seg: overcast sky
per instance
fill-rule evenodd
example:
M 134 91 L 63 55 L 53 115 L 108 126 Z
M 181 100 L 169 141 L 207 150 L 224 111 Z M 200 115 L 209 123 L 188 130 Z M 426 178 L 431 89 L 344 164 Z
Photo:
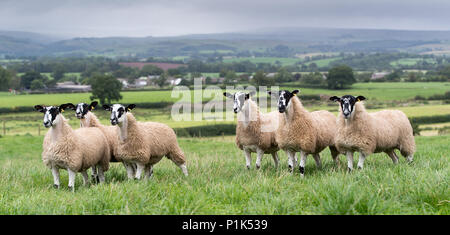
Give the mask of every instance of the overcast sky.
M 436 30 L 450 30 L 450 1 L 446 0 L 318 0 L 311 1 L 299 0 L 149 0 L 13 0 L 0 0 L 0 30 L 6 30 L 29 31 L 71 37 L 136 36 L 167 36 L 204 33 L 237 32 L 263 28 L 284 27 L 372 28 L 383 29 Z

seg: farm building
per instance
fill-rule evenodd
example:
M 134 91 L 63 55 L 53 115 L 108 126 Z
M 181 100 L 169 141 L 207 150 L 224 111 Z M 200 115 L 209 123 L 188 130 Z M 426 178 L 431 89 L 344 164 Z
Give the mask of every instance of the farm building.
M 390 74 L 389 72 L 376 72 L 378 73 L 373 73 L 371 77 L 372 80 L 380 79 L 385 77 L 386 76 Z

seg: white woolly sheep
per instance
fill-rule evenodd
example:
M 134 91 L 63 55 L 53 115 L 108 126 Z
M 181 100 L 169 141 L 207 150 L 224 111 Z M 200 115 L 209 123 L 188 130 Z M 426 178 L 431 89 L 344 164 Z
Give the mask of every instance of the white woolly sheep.
M 320 152 L 327 147 L 329 147 L 334 162 L 339 165 L 338 157 L 339 153 L 334 145 L 334 137 L 336 133 L 336 118 L 332 113 L 323 110 L 321 111 L 308 112 L 296 96 L 299 91 L 295 89 L 292 93 L 286 90 L 282 90 L 277 96 L 278 100 L 278 108 L 279 112 L 284 114 L 280 121 L 280 126 L 276 134 L 276 140 L 279 147 L 285 151 L 293 163 L 296 164 L 295 153 L 300 151 L 300 162 L 299 167 L 301 175 L 304 176 L 306 160 L 308 154 L 312 154 L 318 167 L 321 168 Z M 269 91 L 268 94 L 276 95 Z
M 94 101 L 90 104 L 82 103 L 77 104 L 76 106 L 70 103 L 68 107 L 75 111 L 75 115 L 80 121 L 80 127 L 96 127 L 100 129 L 103 133 L 107 139 L 109 144 L 110 148 L 111 155 L 110 162 L 120 162 L 114 157 L 117 151 L 117 147 L 119 142 L 117 136 L 118 130 L 118 126 L 106 126 L 102 125 L 96 115 L 92 112 L 98 104 L 98 101 Z M 94 166 L 92 170 L 93 174 L 92 178 L 98 181 L 96 167 Z M 131 164 L 134 175 L 136 170 L 136 165 Z M 123 163 L 125 167 L 126 163 Z
M 272 154 L 276 169 L 278 166 L 278 155 L 277 153 L 279 149 L 275 139 L 275 132 L 279 114 L 276 111 L 266 114 L 261 113 L 256 103 L 249 98 L 256 92 L 251 92 L 246 94 L 242 92 L 238 92 L 233 95 L 226 92 L 223 95 L 234 100 L 233 111 L 238 114 L 238 122 L 236 128 L 236 146 L 245 152 L 247 169 L 250 169 L 251 161 L 251 153 L 256 151 L 257 155 L 256 168 L 259 169 L 261 165 L 261 161 L 264 154 Z
M 83 176 L 84 186 L 88 181 L 87 169 L 97 165 L 100 183 L 105 181 L 103 173 L 109 169 L 110 151 L 108 143 L 106 138 L 100 129 L 96 128 L 82 128 L 73 130 L 61 113 L 68 107 L 67 103 L 57 107 L 52 106 L 46 107 L 37 104 L 34 108 L 38 111 L 44 113 L 44 126 L 49 129 L 44 139 L 42 157 L 44 164 L 51 169 L 54 179 L 54 187 L 60 188 L 59 169 L 67 169 L 69 176 L 69 181 L 68 186 L 73 191 L 74 187 L 76 172 L 81 172 Z
M 153 165 L 157 163 L 165 156 L 178 165 L 186 177 L 188 175 L 184 153 L 178 145 L 176 135 L 173 129 L 164 124 L 155 122 L 138 122 L 130 112 L 135 107 L 134 103 L 125 107 L 119 104 L 115 104 L 111 106 L 104 105 L 103 108 L 111 112 L 111 125 L 119 125 L 118 139 L 119 137 L 119 144 L 117 150 L 116 159 L 125 163 L 129 179 L 133 178 L 140 179 L 143 171 L 146 178 L 150 178 L 153 171 Z M 131 164 L 135 163 L 137 167 L 135 175 L 133 174 Z
M 402 112 L 398 110 L 385 110 L 372 113 L 368 113 L 361 101 L 366 99 L 364 96 L 355 97 L 350 95 L 345 95 L 340 98 L 336 96 L 331 97 L 330 100 L 340 103 L 340 111 L 337 121 L 338 128 L 335 140 L 338 150 L 346 153 L 349 171 L 353 170 L 353 154 L 356 150 L 359 154 L 358 168 L 363 168 L 364 161 L 367 156 L 373 153 L 384 152 L 391 158 L 394 164 L 398 163 L 398 158 L 393 150 L 399 149 L 402 155 L 410 162 L 413 160 L 413 155 L 415 151 L 415 142 L 411 125 L 406 115 Z

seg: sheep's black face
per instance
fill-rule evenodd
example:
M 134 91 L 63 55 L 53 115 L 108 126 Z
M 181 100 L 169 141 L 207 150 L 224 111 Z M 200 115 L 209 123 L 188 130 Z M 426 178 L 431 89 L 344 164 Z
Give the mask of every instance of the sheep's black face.
M 288 105 L 292 97 L 296 95 L 299 91 L 298 90 L 294 90 L 292 93 L 286 90 L 281 90 L 283 91 L 279 91 L 278 102 L 278 109 L 280 113 L 284 113 L 285 112 Z
M 76 113 L 77 114 L 75 114 L 78 119 L 83 119 L 86 114 L 87 114 L 89 110 L 88 109 L 88 104 L 84 103 L 79 103 L 78 105 L 77 103 L 76 110 L 75 109 Z
M 128 112 L 132 110 L 135 106 L 134 104 L 129 105 L 126 107 L 120 104 L 115 104 L 112 106 L 105 105 L 102 107 L 106 110 L 111 111 L 111 114 L 110 121 L 112 125 L 118 125 L 118 124 L 123 122 L 124 121 L 126 112 Z
M 76 113 L 76 117 L 79 119 L 84 119 L 85 115 L 90 111 L 91 111 L 95 108 L 98 103 L 99 102 L 94 101 L 89 105 L 85 103 L 81 103 L 77 104 L 76 108 L 75 109 Z
M 360 96 L 356 97 L 349 95 L 345 95 L 340 98 L 336 96 L 331 97 L 330 100 L 335 101 L 335 102 L 339 100 L 342 112 L 342 113 L 345 119 L 348 119 L 351 115 L 354 110 L 354 106 L 356 102 L 360 101 L 365 100 L 365 97 L 364 96 Z
M 44 113 L 43 123 L 46 128 L 50 128 L 54 123 L 57 117 L 60 113 L 60 108 L 58 107 L 51 106 L 45 107 L 38 105 L 36 105 L 35 108 L 38 111 Z
M 234 114 L 235 113 L 237 113 L 241 111 L 244 104 L 245 100 L 249 99 L 250 95 L 250 94 L 254 94 L 253 92 L 249 93 L 238 92 L 233 95 L 229 93 L 225 92 L 224 95 L 225 96 L 234 100 L 233 107 Z

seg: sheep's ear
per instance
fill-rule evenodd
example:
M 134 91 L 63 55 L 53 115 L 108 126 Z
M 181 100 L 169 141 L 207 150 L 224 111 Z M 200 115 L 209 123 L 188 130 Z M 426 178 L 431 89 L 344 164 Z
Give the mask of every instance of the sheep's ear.
M 89 105 L 88 110 L 91 111 L 95 109 L 95 108 L 98 104 L 98 102 L 96 101 L 94 101 Z
M 270 91 L 267 91 L 267 93 L 270 97 L 271 96 L 277 97 L 277 95 Z
M 129 112 L 137 106 L 135 104 L 131 104 L 126 107 L 126 111 Z
M 299 90 L 295 90 L 291 92 L 293 95 L 297 95 L 299 92 Z
M 43 113 L 45 109 L 44 108 L 43 106 L 39 105 L 35 105 L 34 108 L 36 111 L 41 112 Z
M 76 110 L 76 106 L 75 105 L 71 103 L 67 103 L 66 105 L 65 103 L 65 108 L 63 109 L 68 108 L 69 108 L 73 110 Z
M 58 107 L 58 109 L 60 113 L 64 112 L 65 109 L 74 107 L 74 105 L 70 103 L 66 103 L 68 104 L 63 104 Z
M 330 100 L 335 102 L 340 101 L 340 98 L 336 96 L 333 96 L 329 98 Z
M 222 94 L 228 98 L 232 98 L 235 96 L 227 92 L 225 92 Z
M 102 106 L 104 110 L 109 111 L 113 110 L 112 109 L 111 106 L 107 105 L 104 105 Z
M 356 98 L 357 102 L 360 101 L 362 101 L 366 99 L 364 96 L 359 96 L 357 97 Z

